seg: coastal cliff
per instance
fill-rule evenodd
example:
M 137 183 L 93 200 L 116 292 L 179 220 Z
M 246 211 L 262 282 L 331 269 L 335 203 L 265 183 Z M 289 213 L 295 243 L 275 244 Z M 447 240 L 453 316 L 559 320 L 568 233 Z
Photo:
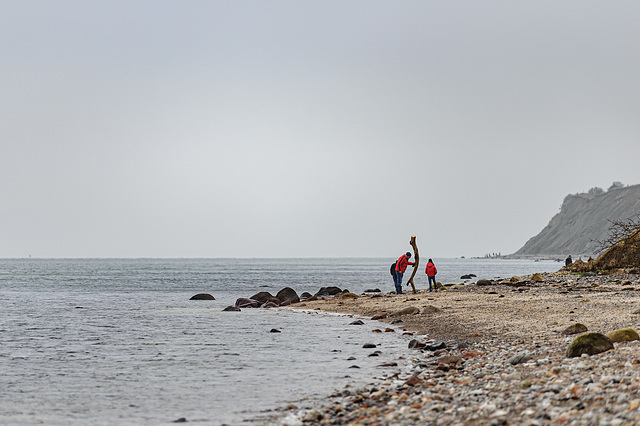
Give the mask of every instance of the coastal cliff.
M 617 182 L 606 192 L 599 188 L 593 188 L 587 193 L 569 195 L 564 199 L 560 212 L 552 218 L 547 226 L 537 235 L 531 238 L 523 247 L 513 254 L 514 257 L 547 256 L 565 257 L 570 254 L 574 256 L 586 256 L 597 255 L 600 248 L 599 241 L 604 241 L 611 226 L 610 221 L 621 221 L 640 214 L 640 185 L 623 186 Z

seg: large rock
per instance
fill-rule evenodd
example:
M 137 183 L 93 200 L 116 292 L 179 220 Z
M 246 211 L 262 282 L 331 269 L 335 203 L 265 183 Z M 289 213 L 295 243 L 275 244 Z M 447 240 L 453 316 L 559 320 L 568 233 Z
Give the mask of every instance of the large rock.
M 636 331 L 630 328 L 625 328 L 627 329 L 622 329 L 613 331 L 606 334 L 607 337 L 613 342 L 626 342 L 631 341 L 640 340 L 640 337 Z
M 215 298 L 210 294 L 204 293 L 200 293 L 191 297 L 190 300 L 215 300 Z
M 316 297 L 325 297 L 334 296 L 337 294 L 341 293 L 342 291 L 340 288 L 331 286 L 329 287 L 323 287 L 313 296 Z
M 279 306 L 280 304 L 280 300 L 276 297 L 272 295 L 268 292 L 260 292 L 250 297 L 250 299 L 256 300 L 260 302 L 262 306 L 263 305 L 268 302 L 271 302 Z
M 577 357 L 581 356 L 583 354 L 595 355 L 609 350 L 614 348 L 613 342 L 606 336 L 600 333 L 589 333 L 576 337 L 567 348 L 565 356 L 568 358 Z
M 420 309 L 414 306 L 411 306 L 407 307 L 389 314 L 389 316 L 393 317 L 407 315 L 412 315 L 420 313 Z
M 280 301 L 280 305 L 283 306 L 295 303 L 299 303 L 300 299 L 296 291 L 289 287 L 285 287 L 277 293 L 276 298 Z
M 492 281 L 490 280 L 485 279 L 481 279 L 476 282 L 477 287 L 478 286 L 487 286 L 492 285 Z
M 235 307 L 242 308 L 258 308 L 261 304 L 259 301 L 247 298 L 238 298 L 235 303 Z
M 307 292 L 303 292 L 300 296 L 300 301 L 305 301 L 309 300 L 314 296 Z
M 228 306 L 222 310 L 227 312 L 232 311 L 241 311 L 241 309 L 235 306 Z

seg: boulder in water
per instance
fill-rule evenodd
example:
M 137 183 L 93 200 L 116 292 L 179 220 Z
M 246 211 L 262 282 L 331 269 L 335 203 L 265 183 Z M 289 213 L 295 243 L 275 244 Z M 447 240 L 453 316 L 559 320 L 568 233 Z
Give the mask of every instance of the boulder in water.
M 260 306 L 261 304 L 259 301 L 247 298 L 240 298 L 235 301 L 235 306 L 239 308 L 256 308 Z
M 280 301 L 280 305 L 283 306 L 295 303 L 299 303 L 300 299 L 296 291 L 289 287 L 285 287 L 276 294 L 276 298 Z
M 215 300 L 215 298 L 210 294 L 204 293 L 200 293 L 191 297 L 189 300 Z
M 304 292 L 298 297 L 300 297 L 300 301 L 306 301 L 312 298 L 313 296 L 308 292 Z
M 268 302 L 271 302 L 277 305 L 279 305 L 281 301 L 270 293 L 268 292 L 264 291 L 256 294 L 250 297 L 250 299 L 255 300 L 256 300 L 262 304 L 264 304 Z

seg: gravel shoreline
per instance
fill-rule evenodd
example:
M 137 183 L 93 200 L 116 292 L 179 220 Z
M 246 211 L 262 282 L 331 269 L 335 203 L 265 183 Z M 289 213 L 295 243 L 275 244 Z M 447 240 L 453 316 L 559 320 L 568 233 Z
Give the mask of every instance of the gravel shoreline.
M 292 404 L 281 409 L 266 423 L 282 425 L 413 425 L 423 424 L 446 425 L 535 425 L 558 424 L 581 425 L 640 425 L 640 341 L 614 343 L 614 349 L 596 355 L 565 358 L 566 348 L 577 335 L 561 334 L 567 327 L 577 323 L 585 325 L 589 332 L 605 333 L 624 328 L 640 329 L 640 276 L 632 274 L 580 275 L 556 272 L 492 282 L 487 285 L 470 284 L 450 287 L 436 293 L 423 292 L 400 295 L 377 294 L 299 303 L 295 308 L 312 309 L 371 317 L 387 315 L 405 308 L 417 308 L 420 313 L 380 318 L 380 328 L 394 321 L 408 333 L 414 333 L 416 348 L 408 348 L 406 358 L 410 361 L 406 367 L 399 367 L 385 376 L 373 379 L 370 386 L 354 389 L 348 387 L 329 396 L 320 405 L 305 407 Z

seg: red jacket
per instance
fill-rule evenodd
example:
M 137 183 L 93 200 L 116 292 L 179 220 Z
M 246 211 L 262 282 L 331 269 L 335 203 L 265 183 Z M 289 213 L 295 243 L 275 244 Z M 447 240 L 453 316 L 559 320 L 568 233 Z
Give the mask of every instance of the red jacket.
M 434 277 L 437 274 L 437 270 L 434 264 L 430 262 L 426 265 L 425 273 L 430 277 Z
M 414 263 L 408 261 L 408 260 L 407 256 L 403 254 L 398 260 L 396 264 L 396 271 L 403 273 L 406 271 L 407 265 L 413 265 Z

